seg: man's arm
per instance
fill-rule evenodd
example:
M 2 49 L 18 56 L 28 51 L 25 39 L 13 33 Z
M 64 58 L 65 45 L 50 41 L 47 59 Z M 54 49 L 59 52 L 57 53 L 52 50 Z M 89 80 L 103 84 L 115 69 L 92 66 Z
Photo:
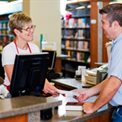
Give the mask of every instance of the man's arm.
M 112 76 L 111 77 L 104 81 L 104 84 L 101 88 L 100 94 L 99 95 L 95 102 L 91 103 L 87 103 L 89 102 L 84 103 L 83 107 L 84 111 L 84 112 L 88 113 L 92 113 L 104 105 L 110 101 L 115 94 L 119 88 L 121 84 L 121 80 L 116 77 Z
M 81 103 L 84 103 L 85 100 L 92 96 L 99 94 L 101 90 L 102 90 L 107 79 L 106 79 L 97 85 L 91 88 L 83 90 L 76 90 L 74 91 L 78 94 L 75 98 Z

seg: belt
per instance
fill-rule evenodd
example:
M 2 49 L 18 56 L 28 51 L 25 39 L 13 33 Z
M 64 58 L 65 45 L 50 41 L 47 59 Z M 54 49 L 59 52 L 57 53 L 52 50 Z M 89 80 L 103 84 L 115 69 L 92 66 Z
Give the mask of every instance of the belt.
M 122 116 L 122 105 L 120 105 L 115 108 L 117 113 L 121 114 Z
M 116 106 L 115 108 L 122 108 L 122 105 L 118 105 L 120 106 Z

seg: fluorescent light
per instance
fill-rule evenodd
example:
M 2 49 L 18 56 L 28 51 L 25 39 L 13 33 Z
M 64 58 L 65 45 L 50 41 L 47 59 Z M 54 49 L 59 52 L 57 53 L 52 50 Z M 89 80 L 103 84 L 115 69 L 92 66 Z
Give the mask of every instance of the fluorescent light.
M 22 11 L 22 0 L 17 0 L 19 1 L 7 2 L 2 2 L 2 5 L 0 1 L 0 15 L 11 13 Z

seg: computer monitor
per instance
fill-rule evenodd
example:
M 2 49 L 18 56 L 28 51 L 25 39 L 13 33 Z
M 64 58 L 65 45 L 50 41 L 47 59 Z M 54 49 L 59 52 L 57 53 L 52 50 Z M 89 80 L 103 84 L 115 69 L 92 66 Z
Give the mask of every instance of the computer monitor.
M 20 96 L 25 95 L 36 95 L 36 96 L 40 95 L 42 90 L 44 86 L 46 76 L 48 68 L 49 53 L 41 53 L 40 54 L 36 54 L 22 55 L 16 55 L 14 66 L 12 77 L 11 83 L 10 86 L 10 93 L 12 97 Z
M 54 69 L 56 58 L 56 51 L 54 50 L 42 50 L 42 52 L 48 52 L 49 56 L 48 69 L 49 71 Z

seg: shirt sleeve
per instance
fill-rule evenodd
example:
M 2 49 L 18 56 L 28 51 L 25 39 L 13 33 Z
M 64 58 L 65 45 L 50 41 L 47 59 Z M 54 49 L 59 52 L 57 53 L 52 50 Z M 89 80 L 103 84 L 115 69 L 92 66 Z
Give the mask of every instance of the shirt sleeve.
M 12 64 L 14 64 L 15 58 L 16 55 L 14 50 L 10 47 L 5 47 L 2 52 L 2 66 Z
M 122 79 L 122 52 L 121 47 L 117 47 L 119 46 L 115 47 L 115 48 L 112 53 L 111 56 L 111 60 L 109 66 L 110 64 L 109 71 L 109 76 L 115 76 L 119 78 L 121 81 Z

